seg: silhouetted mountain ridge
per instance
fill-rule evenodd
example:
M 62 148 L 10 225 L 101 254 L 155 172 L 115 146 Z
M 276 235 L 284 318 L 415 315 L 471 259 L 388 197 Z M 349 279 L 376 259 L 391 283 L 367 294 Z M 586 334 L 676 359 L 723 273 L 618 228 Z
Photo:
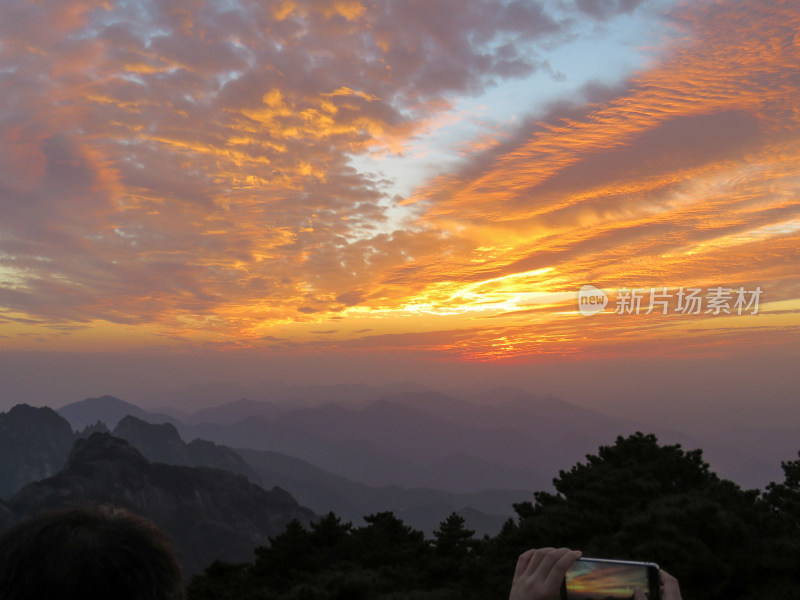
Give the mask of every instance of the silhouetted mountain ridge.
M 172 417 L 162 413 L 152 413 L 143 409 L 136 405 L 109 395 L 104 395 L 99 397 L 89 398 L 68 404 L 58 410 L 58 413 L 68 420 L 73 429 L 80 430 L 95 423 L 99 420 L 111 428 L 115 427 L 118 422 L 127 415 L 131 415 L 145 421 L 159 423 L 173 423 L 177 421 Z
M 198 424 L 207 422 L 222 423 L 234 423 L 253 416 L 259 416 L 270 418 L 291 410 L 291 407 L 266 400 L 251 400 L 246 397 L 241 399 L 199 410 L 179 420 L 186 424 Z
M 217 558 L 232 561 L 250 560 L 254 547 L 267 542 L 267 537 L 282 532 L 289 520 L 296 519 L 306 523 L 315 516 L 313 512 L 300 506 L 285 490 L 266 491 L 241 475 L 218 469 L 169 465 L 150 462 L 126 441 L 104 433 L 95 433 L 87 439 L 77 439 L 64 469 L 50 478 L 29 484 L 10 499 L 8 505 L 18 518 L 43 510 L 63 507 L 74 503 L 111 504 L 125 507 L 152 520 L 170 535 L 185 567 L 191 573 L 197 572 Z
M 269 402 L 292 408 L 311 406 L 327 403 L 335 403 L 355 407 L 363 406 L 382 396 L 406 392 L 421 392 L 427 390 L 424 386 L 410 382 L 404 382 L 375 386 L 364 384 L 342 384 L 330 385 L 308 384 L 293 384 L 275 381 L 266 381 L 253 385 L 245 385 L 234 382 L 218 382 L 203 384 L 196 384 L 151 396 L 149 404 L 167 406 L 171 409 L 163 409 L 184 422 L 193 422 L 191 418 L 185 419 L 183 413 L 211 408 L 231 403 L 243 398 L 259 402 Z
M 244 475 L 255 483 L 261 483 L 258 476 L 236 452 L 227 447 L 207 440 L 197 439 L 188 444 L 184 442 L 175 426 L 170 423 L 156 424 L 143 421 L 129 414 L 121 420 L 113 431 L 113 435 L 129 442 L 151 461 L 180 466 L 210 467 L 223 469 Z
M 374 387 L 361 385 L 319 386 L 271 384 L 231 387 L 238 394 L 230 406 L 212 406 L 206 414 L 187 415 L 188 424 L 175 423 L 184 439 L 198 437 L 229 445 L 275 451 L 305 459 L 327 470 L 375 486 L 397 483 L 405 487 L 432 487 L 455 480 L 454 473 L 443 468 L 447 461 L 462 462 L 461 471 L 470 478 L 448 489 L 458 492 L 474 491 L 483 487 L 517 488 L 548 487 L 550 473 L 569 466 L 610 438 L 637 430 L 654 431 L 664 441 L 691 447 L 702 446 L 718 472 L 747 486 L 762 486 L 780 476 L 780 462 L 799 434 L 795 431 L 772 430 L 752 433 L 743 428 L 716 432 L 713 423 L 696 427 L 707 432 L 694 438 L 661 424 L 658 418 L 650 423 L 619 417 L 613 417 L 547 395 L 533 394 L 505 385 L 459 397 L 409 385 Z M 400 404 L 447 423 L 435 436 L 423 432 L 437 428 L 418 414 L 416 426 L 401 418 L 390 425 L 381 422 L 379 411 L 358 414 L 374 404 Z M 738 439 L 752 435 L 751 452 Z M 241 416 L 263 407 L 260 402 L 268 404 L 259 416 Z M 212 422 L 193 424 L 214 416 Z M 143 420 L 154 421 L 151 413 Z
M 94 432 L 110 433 L 103 421 L 97 420 L 78 433 L 74 433 L 69 423 L 62 415 L 47 407 L 36 408 L 24 404 L 15 406 L 7 413 L 0 414 L 0 497 L 7 499 L 28 483 L 52 476 L 64 466 L 76 438 L 87 438 Z M 196 439 L 187 445 L 183 441 L 173 424 L 153 424 L 129 415 L 120 420 L 113 434 L 129 441 L 151 461 L 188 466 L 204 466 L 224 469 L 244 475 L 256 483 L 260 483 L 258 477 L 242 458 L 231 449 L 207 440 Z M 129 405 L 111 397 L 104 397 L 99 404 L 110 402 L 116 411 L 117 407 Z
M 361 409 L 330 404 L 293 410 L 272 419 L 256 416 L 228 425 L 210 423 L 181 429 L 184 437 L 201 437 L 225 444 L 261 450 L 270 450 L 298 457 L 350 479 L 376 486 L 396 484 L 406 487 L 432 487 L 462 493 L 489 488 L 509 489 L 530 488 L 548 484 L 540 465 L 548 456 L 533 437 L 523 432 L 493 428 L 465 428 L 413 408 L 396 403 L 377 401 Z M 463 467 L 459 470 L 467 479 L 455 478 L 453 470 L 444 463 L 462 459 Z
M 8 498 L 25 484 L 53 475 L 62 468 L 72 445 L 73 433 L 68 422 L 47 406 L 39 408 L 21 404 L 13 407 L 6 413 L 0 413 L 0 498 Z

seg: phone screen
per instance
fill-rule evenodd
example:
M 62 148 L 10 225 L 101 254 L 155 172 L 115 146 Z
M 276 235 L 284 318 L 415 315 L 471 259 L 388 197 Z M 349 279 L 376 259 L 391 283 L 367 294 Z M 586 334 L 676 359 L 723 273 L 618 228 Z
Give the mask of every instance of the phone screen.
M 566 573 L 566 600 L 630 600 L 633 596 L 636 586 L 644 591 L 650 600 L 657 600 L 658 588 L 657 580 L 658 574 L 658 566 L 652 563 L 641 563 L 592 559 L 578 559 Z

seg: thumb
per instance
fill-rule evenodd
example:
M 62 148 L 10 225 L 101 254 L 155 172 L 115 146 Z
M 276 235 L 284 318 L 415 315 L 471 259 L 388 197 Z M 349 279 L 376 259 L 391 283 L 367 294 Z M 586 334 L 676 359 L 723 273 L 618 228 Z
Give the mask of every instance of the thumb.
M 647 600 L 647 598 L 644 592 L 641 588 L 637 587 L 635 588 L 634 589 L 633 600 Z

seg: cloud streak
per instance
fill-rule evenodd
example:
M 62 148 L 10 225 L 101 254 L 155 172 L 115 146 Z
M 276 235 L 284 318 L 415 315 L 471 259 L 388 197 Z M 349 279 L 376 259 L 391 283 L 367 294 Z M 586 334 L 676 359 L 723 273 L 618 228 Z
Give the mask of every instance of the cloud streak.
M 488 281 L 496 297 L 500 280 L 504 282 L 506 302 L 533 292 L 574 293 L 585 282 L 604 287 L 766 286 L 771 300 L 798 299 L 798 248 L 800 240 L 800 209 L 795 165 L 798 159 L 797 81 L 794 75 L 800 59 L 794 35 L 800 14 L 793 3 L 764 4 L 739 2 L 677 8 L 670 16 L 682 35 L 665 49 L 661 61 L 634 76 L 615 96 L 576 109 L 565 102 L 516 133 L 515 141 L 468 162 L 460 172 L 438 178 L 419 191 L 412 200 L 426 206 L 425 223 L 447 233 L 456 260 L 416 262 L 391 269 L 384 280 L 402 289 L 410 285 L 419 290 L 419 305 L 431 299 L 441 311 L 463 303 L 462 291 Z M 558 340 L 584 340 L 584 325 L 571 324 L 572 333 L 559 334 Z M 502 339 L 525 340 L 525 334 L 504 335 L 500 330 L 492 339 L 500 346 L 521 346 Z M 533 319 L 528 324 L 539 331 L 563 328 Z M 638 321 L 635 329 L 647 338 L 649 329 Z M 523 299 L 515 304 L 529 317 L 530 310 Z M 559 304 L 574 310 L 574 295 Z M 665 327 L 679 338 L 683 326 Z M 538 277 L 512 277 L 539 270 Z M 488 310 L 493 294 L 487 294 L 482 300 Z

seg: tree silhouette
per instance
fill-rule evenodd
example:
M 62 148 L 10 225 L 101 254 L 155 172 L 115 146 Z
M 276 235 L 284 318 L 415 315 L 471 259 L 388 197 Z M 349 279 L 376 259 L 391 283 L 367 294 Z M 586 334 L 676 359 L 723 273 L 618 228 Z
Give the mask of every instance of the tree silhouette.
M 744 491 L 732 482 L 720 479 L 703 460 L 701 450 L 685 451 L 678 445 L 659 445 L 655 436 L 638 432 L 626 438 L 618 437 L 614 446 L 602 446 L 596 455 L 588 455 L 586 461 L 560 473 L 553 483 L 558 493 L 536 492 L 536 504 L 528 502 L 515 505 L 519 520 L 515 531 L 505 534 L 517 549 L 539 545 L 561 545 L 582 549 L 585 555 L 647 560 L 667 565 L 680 574 L 681 585 L 686 595 L 701 600 L 728 599 L 745 590 L 753 575 L 752 552 L 761 546 L 757 524 L 761 508 L 757 491 Z
M 784 482 L 770 484 L 764 493 L 740 488 L 712 472 L 699 450 L 685 451 L 678 445 L 659 445 L 656 436 L 636 433 L 603 447 L 554 479 L 555 493 L 535 492 L 533 501 L 513 505 L 518 518 L 507 521 L 498 535 L 477 540 L 455 512 L 440 524 L 430 541 L 389 511 L 366 516 L 364 526 L 354 527 L 330 513 L 305 529 L 295 520 L 266 546 L 257 549 L 253 565 L 213 564 L 190 585 L 190 600 L 323 600 L 352 599 L 478 600 L 507 597 L 517 557 L 527 548 L 563 545 L 583 550 L 586 556 L 655 561 L 678 578 L 685 598 L 696 600 L 800 600 L 800 459 L 783 463 Z
M 761 557 L 761 579 L 767 582 L 763 597 L 784 598 L 788 600 L 796 600 L 800 599 L 800 520 L 800 460 L 781 462 L 785 480 L 781 483 L 772 482 L 768 485 L 763 498 L 768 507 L 769 514 L 763 523 L 764 530 L 768 532 L 769 540 L 765 543 Z M 753 595 L 752 600 L 757 597 Z
M 453 511 L 446 520 L 442 522 L 437 530 L 433 532 L 434 539 L 433 544 L 437 554 L 455 559 L 464 559 L 474 545 L 474 541 L 473 537 L 475 532 L 465 528 L 465 519 Z
M 351 541 L 357 557 L 363 565 L 370 567 L 397 567 L 413 563 L 425 553 L 428 549 L 423 533 L 407 526 L 391 512 L 382 512 L 363 517 L 367 525 L 353 530 Z

